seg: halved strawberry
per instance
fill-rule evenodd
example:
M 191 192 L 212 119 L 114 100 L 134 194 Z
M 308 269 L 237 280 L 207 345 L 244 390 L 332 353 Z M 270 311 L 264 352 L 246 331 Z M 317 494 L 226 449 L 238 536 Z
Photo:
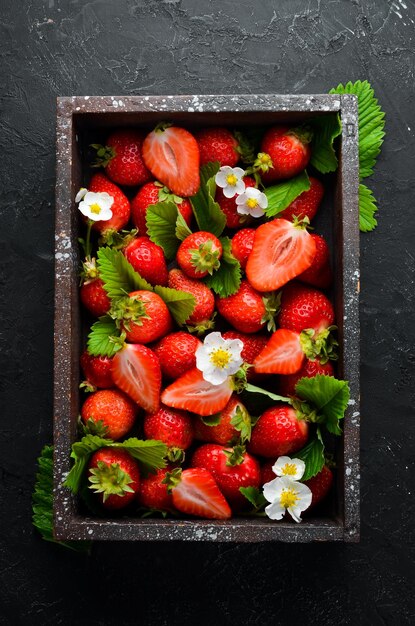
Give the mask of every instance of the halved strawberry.
M 112 377 L 116 385 L 136 402 L 141 407 L 146 411 L 150 413 L 156 412 L 159 408 L 161 384 L 161 368 L 157 357 L 154 352 L 145 346 L 138 344 L 124 344 L 123 348 L 115 354 L 112 364 Z
M 300 334 L 296 332 L 284 329 L 278 329 L 271 337 L 267 345 L 257 357 L 254 362 L 255 371 L 259 373 L 286 374 L 292 374 L 296 372 L 300 369 L 305 357 L 300 341 Z
M 194 195 L 198 190 L 200 185 L 199 170 L 199 148 L 196 140 L 190 132 L 182 128 L 171 126 L 167 124 L 159 124 L 153 131 L 148 134 L 143 143 L 143 160 L 156 179 L 163 183 L 175 194 L 182 197 Z
M 229 519 L 231 516 L 231 510 L 225 498 L 219 489 L 212 475 L 208 470 L 201 468 L 193 468 L 195 469 L 177 470 L 172 472 L 168 477 L 173 475 L 175 486 L 172 486 L 172 495 L 173 503 L 177 510 L 183 513 L 203 518 L 212 519 Z
M 184 409 L 203 416 L 212 415 L 222 410 L 228 402 L 233 392 L 233 387 L 231 379 L 229 378 L 219 385 L 214 385 L 204 379 L 201 371 L 195 368 L 187 372 L 164 390 L 161 396 L 161 402 L 174 408 Z
M 246 268 L 246 274 L 249 281 L 254 288 L 261 292 L 266 292 L 278 289 L 308 268 L 312 263 L 315 253 L 315 242 L 305 227 L 306 223 L 298 222 L 290 222 L 284 219 L 277 219 L 262 225 L 257 228 L 252 251 L 249 256 Z

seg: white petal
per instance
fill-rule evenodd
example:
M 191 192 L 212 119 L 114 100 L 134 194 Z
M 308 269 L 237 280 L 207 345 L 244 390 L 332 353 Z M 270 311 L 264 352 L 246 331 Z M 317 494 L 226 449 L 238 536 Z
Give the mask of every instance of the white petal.
M 246 192 L 239 194 L 235 201 L 238 206 L 240 205 L 244 205 L 246 203 L 247 197 L 247 190 L 244 191 Z
M 200 371 L 204 371 L 204 369 L 210 365 L 210 356 L 208 351 L 204 345 L 202 345 L 197 348 L 195 355 L 196 355 L 196 366 Z
M 281 481 L 283 480 L 280 478 L 276 478 L 271 481 L 263 485 L 263 494 L 268 502 L 273 502 L 278 499 L 283 487 Z
M 226 370 L 222 368 L 214 368 L 213 371 L 206 371 L 208 370 L 203 371 L 203 376 L 204 380 L 208 381 L 213 385 L 219 385 L 223 383 L 228 377 Z
M 220 170 L 219 170 L 216 175 L 215 178 L 215 182 L 219 187 L 223 188 L 227 186 L 227 174 L 224 172 Z
M 295 482 L 297 494 L 299 498 L 298 502 L 296 503 L 296 507 L 301 507 L 301 511 L 303 511 L 309 507 L 311 503 L 312 499 L 312 493 L 308 486 L 303 483 Z
M 264 209 L 268 207 L 268 200 L 267 196 L 263 193 L 261 193 L 259 198 L 258 199 L 258 203 L 260 207 Z
M 248 187 L 245 192 L 248 199 L 249 198 L 253 198 L 258 199 L 261 193 L 257 188 L 253 187 Z
M 205 337 L 204 342 L 204 346 L 215 348 L 221 347 L 222 344 L 224 340 L 220 332 L 211 332 Z
M 245 206 L 247 205 L 237 206 L 237 213 L 241 215 L 249 215 L 250 213 L 249 209 Z
M 104 191 L 101 195 L 100 201 L 100 205 L 103 209 L 106 208 L 110 209 L 112 206 L 114 202 L 114 198 L 105 192 Z
M 232 171 L 234 175 L 238 177 L 236 178 L 241 178 L 245 175 L 245 171 L 242 168 L 238 167 L 234 167 Z
M 238 181 L 234 187 L 237 194 L 240 194 L 244 192 L 245 190 L 245 184 L 243 180 L 238 180 Z
M 300 516 L 302 509 L 298 508 L 300 507 L 294 506 L 296 507 L 289 507 L 287 510 L 288 512 L 294 520 L 295 521 L 298 523 L 299 523 L 302 521 Z
M 235 186 L 231 186 L 227 185 L 227 186 L 223 188 L 223 193 L 226 198 L 233 198 L 237 193 L 236 188 L 236 184 Z
M 250 210 L 250 215 L 255 218 L 257 218 L 261 217 L 265 214 L 264 210 L 260 207 L 259 206 Z
M 110 208 L 104 208 L 106 209 L 102 209 L 100 213 L 97 216 L 96 222 L 97 221 L 107 221 L 111 219 L 113 215 L 113 214 Z
M 283 468 L 285 465 L 292 462 L 290 457 L 286 456 L 280 456 L 272 467 L 272 471 L 278 476 L 280 477 L 284 475 Z
M 265 508 L 265 512 L 270 519 L 275 520 L 281 520 L 283 517 L 285 513 L 285 508 L 280 505 L 279 501 L 274 501 L 276 502 L 273 502 Z
M 86 194 L 88 190 L 87 189 L 82 187 L 79 190 L 75 197 L 75 202 L 78 203 L 83 199 Z
M 234 339 L 230 340 L 227 340 L 227 348 L 231 353 L 233 358 L 236 359 L 240 358 L 241 352 L 242 351 L 244 346 L 243 342 L 239 339 Z
M 236 373 L 239 369 L 242 364 L 242 359 L 237 359 L 239 360 L 232 360 L 228 367 L 224 368 L 226 371 L 228 375 L 232 375 Z
M 89 204 L 83 201 L 81 201 L 78 206 L 79 211 L 84 215 L 84 216 L 89 217 L 95 221 L 97 217 L 96 213 L 95 215 L 91 213 Z M 95 217 L 91 217 L 92 214 Z
M 98 194 L 94 192 L 87 191 L 87 192 L 84 197 L 84 201 L 88 204 L 90 205 L 96 203 L 98 199 L 97 196 Z

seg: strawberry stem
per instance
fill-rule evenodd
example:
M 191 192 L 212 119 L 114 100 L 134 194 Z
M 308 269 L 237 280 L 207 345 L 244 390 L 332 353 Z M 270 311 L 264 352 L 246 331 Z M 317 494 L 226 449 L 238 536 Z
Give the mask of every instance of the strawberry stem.
M 116 495 L 123 497 L 127 492 L 134 493 L 134 490 L 129 486 L 133 481 L 129 474 L 122 470 L 118 463 L 111 463 L 110 465 L 99 460 L 96 468 L 90 470 L 89 482 L 92 484 L 88 486 L 96 493 L 102 493 L 104 503 L 110 495 Z

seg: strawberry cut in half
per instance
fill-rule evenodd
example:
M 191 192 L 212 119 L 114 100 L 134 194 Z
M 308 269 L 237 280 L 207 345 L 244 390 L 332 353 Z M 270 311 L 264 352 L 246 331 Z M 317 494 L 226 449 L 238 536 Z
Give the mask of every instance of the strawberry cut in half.
M 305 357 L 300 340 L 300 334 L 296 332 L 284 329 L 278 329 L 271 337 L 267 345 L 257 357 L 254 362 L 255 372 L 265 374 L 293 374 L 300 370 Z
M 246 268 L 246 274 L 250 283 L 257 291 L 266 292 L 278 289 L 310 267 L 315 255 L 315 242 L 306 229 L 307 222 L 291 222 L 278 218 L 257 228 L 252 251 L 249 256 Z
M 112 366 L 112 376 L 115 384 L 130 397 L 141 407 L 146 411 L 150 413 L 155 413 L 159 408 L 161 384 L 161 368 L 157 357 L 152 350 L 140 344 L 124 344 L 123 348 L 114 355 Z
M 166 482 L 171 485 L 173 503 L 176 509 L 183 513 L 203 518 L 212 519 L 229 519 L 231 516 L 231 510 L 212 475 L 207 469 L 200 468 L 182 470 L 178 469 L 167 475 Z
M 190 411 L 199 415 L 206 416 L 212 415 L 222 410 L 227 404 L 233 392 L 233 387 L 232 380 L 229 376 L 222 384 L 214 385 L 204 379 L 202 373 L 199 369 L 195 368 L 186 373 L 165 389 L 161 396 L 162 403 L 170 407 L 182 409 Z
M 192 196 L 198 191 L 200 185 L 199 168 L 199 148 L 196 140 L 190 132 L 182 128 L 168 125 L 164 123 L 159 125 L 146 136 L 143 145 L 143 158 L 146 165 L 156 179 L 162 182 L 175 194 L 181 197 Z

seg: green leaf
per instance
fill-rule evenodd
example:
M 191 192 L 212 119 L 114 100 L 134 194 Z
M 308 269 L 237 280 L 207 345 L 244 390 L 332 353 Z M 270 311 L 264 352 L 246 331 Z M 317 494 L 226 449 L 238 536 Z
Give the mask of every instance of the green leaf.
M 183 326 L 192 314 L 196 305 L 195 297 L 190 293 L 166 287 L 156 286 L 154 290 L 160 296 L 167 306 L 171 314 L 179 326 Z
M 98 257 L 97 264 L 100 278 L 103 280 L 105 289 L 111 299 L 124 296 L 130 292 L 136 290 L 144 290 L 153 291 L 153 287 L 134 270 L 121 251 L 107 247 L 103 247 L 98 250 Z
M 240 432 L 240 439 L 242 443 L 249 442 L 251 438 L 252 424 L 251 418 L 247 410 L 238 405 L 230 423 L 234 426 L 234 428 Z
M 367 232 L 372 231 L 377 225 L 377 221 L 374 215 L 376 213 L 377 209 L 376 201 L 371 190 L 365 185 L 361 183 L 359 186 L 359 225 L 361 232 Z
M 149 237 L 153 243 L 157 244 L 162 248 L 167 259 L 172 260 L 175 256 L 178 248 L 180 244 L 180 240 L 176 233 L 176 226 L 179 214 L 177 206 L 173 200 L 167 200 L 148 206 L 146 214 L 146 222 Z
M 182 214 L 178 211 L 175 230 L 175 236 L 181 241 L 182 241 L 192 234 L 192 232 L 188 226 Z
M 121 344 L 111 340 L 120 336 L 120 330 L 117 328 L 116 321 L 108 316 L 103 316 L 94 323 L 88 336 L 87 348 L 89 353 L 94 356 L 103 356 L 112 357 L 121 348 Z
M 342 128 L 340 118 L 338 114 L 325 115 L 315 118 L 310 122 L 313 130 L 313 139 L 311 145 L 311 156 L 310 163 L 320 172 L 324 174 L 335 171 L 338 167 L 338 163 L 335 151 L 333 145 L 335 139 L 341 134 Z
M 305 481 L 311 478 L 320 472 L 325 463 L 324 450 L 324 444 L 319 433 L 312 439 L 308 443 L 304 448 L 292 455 L 294 457 L 303 460 L 305 464 L 305 471 L 301 480 Z
M 166 467 L 166 462 L 165 458 L 168 450 L 166 445 L 162 442 L 157 440 L 141 440 L 134 437 L 124 441 L 110 444 L 113 447 L 121 448 L 129 452 L 132 457 L 139 461 L 141 465 L 143 465 L 146 471 L 155 471 L 155 470 Z
M 264 192 L 268 200 L 268 206 L 265 212 L 268 217 L 273 217 L 277 215 L 287 208 L 299 195 L 310 188 L 310 182 L 306 171 L 305 170 L 297 176 L 273 186 L 266 188 Z
M 209 163 L 203 166 L 200 171 L 200 176 L 201 182 L 199 190 L 190 200 L 199 230 L 211 232 L 218 237 L 222 234 L 226 224 L 226 216 L 221 210 L 218 203 L 214 201 L 216 189 L 215 176 L 219 169 L 219 163 Z
M 205 279 L 205 283 L 221 298 L 232 295 L 238 291 L 241 283 L 241 277 L 242 275 L 240 263 L 231 253 L 231 240 L 227 237 L 222 237 L 220 240 L 222 245 L 223 251 L 219 269 Z
M 256 511 L 257 511 L 263 508 L 268 504 L 267 501 L 260 490 L 254 487 L 240 487 L 239 490 L 252 505 Z
M 201 421 L 206 425 L 211 427 L 216 426 L 220 423 L 221 419 L 221 413 L 217 413 L 209 416 L 205 416 L 201 417 Z
M 89 460 L 90 455 L 97 450 L 105 446 L 110 446 L 113 441 L 94 435 L 86 435 L 78 442 L 73 443 L 72 446 L 71 458 L 74 459 L 74 463 L 63 485 L 67 487 L 75 494 L 78 494 L 80 488 L 83 475 Z
M 324 423 L 328 431 L 338 436 L 342 432 L 339 425 L 339 421 L 343 419 L 350 395 L 349 386 L 347 381 L 339 380 L 331 376 L 323 375 L 318 375 L 312 378 L 305 377 L 300 379 L 295 386 L 296 395 L 300 398 L 311 403 L 315 408 L 319 416 L 319 423 Z
M 264 395 L 275 401 L 280 402 L 285 402 L 291 404 L 291 399 L 286 397 L 280 396 L 269 391 L 258 387 L 248 383 L 245 388 L 245 391 L 252 393 L 256 393 Z

